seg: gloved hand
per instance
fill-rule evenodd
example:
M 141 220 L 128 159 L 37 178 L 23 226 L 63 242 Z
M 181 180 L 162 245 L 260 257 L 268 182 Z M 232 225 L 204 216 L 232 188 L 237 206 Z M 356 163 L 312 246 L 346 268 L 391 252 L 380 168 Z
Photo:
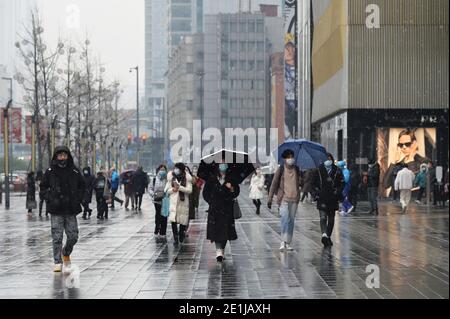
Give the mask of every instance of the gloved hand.
M 270 202 L 269 201 L 267 205 L 269 209 L 272 209 L 272 203 Z

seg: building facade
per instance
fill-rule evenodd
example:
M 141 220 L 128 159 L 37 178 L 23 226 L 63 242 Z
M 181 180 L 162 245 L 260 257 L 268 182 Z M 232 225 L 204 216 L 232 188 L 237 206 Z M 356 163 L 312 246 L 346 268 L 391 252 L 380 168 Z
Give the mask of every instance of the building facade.
M 418 147 L 418 154 L 444 166 L 448 164 L 448 110 L 449 106 L 448 77 L 449 48 L 448 33 L 448 16 L 449 2 L 445 0 L 415 0 L 411 1 L 399 0 L 316 0 L 312 2 L 313 24 L 312 70 L 313 86 L 312 117 L 314 137 L 339 159 L 345 159 L 363 168 L 369 158 L 377 158 L 384 171 L 391 164 L 399 151 L 397 144 L 402 131 L 409 129 L 414 132 Z M 369 28 L 366 23 L 368 6 L 374 4 L 379 8 L 380 28 Z

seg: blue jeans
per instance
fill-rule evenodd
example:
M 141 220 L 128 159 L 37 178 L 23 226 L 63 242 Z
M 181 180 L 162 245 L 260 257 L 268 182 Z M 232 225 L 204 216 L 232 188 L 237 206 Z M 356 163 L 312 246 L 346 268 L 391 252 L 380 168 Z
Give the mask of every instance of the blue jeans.
M 292 242 L 293 233 L 294 229 L 294 223 L 296 214 L 298 207 L 298 203 L 294 202 L 285 202 L 283 201 L 280 207 L 281 223 L 281 233 L 282 241 L 288 244 Z

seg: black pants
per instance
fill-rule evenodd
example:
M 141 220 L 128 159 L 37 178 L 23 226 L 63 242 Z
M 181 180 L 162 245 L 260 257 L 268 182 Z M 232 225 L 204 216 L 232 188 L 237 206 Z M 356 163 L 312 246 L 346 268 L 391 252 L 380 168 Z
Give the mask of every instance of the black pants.
M 161 213 L 162 206 L 163 205 L 154 203 L 155 211 L 155 229 L 154 234 L 156 235 L 160 234 L 159 235 L 165 236 L 166 235 L 167 225 L 167 217 L 162 216 Z
M 261 206 L 261 200 L 257 199 L 259 200 L 253 200 L 253 203 L 257 208 Z
M 172 229 L 174 240 L 177 243 L 179 240 L 180 242 L 184 241 L 185 236 L 186 226 L 180 224 L 179 229 L 178 228 L 178 224 L 173 222 L 172 223 Z
M 330 239 L 333 231 L 335 219 L 335 211 L 325 211 L 321 210 L 319 211 L 320 215 L 320 223 L 322 235 L 324 233 L 326 233 Z
M 424 187 L 420 187 L 419 192 L 418 190 L 417 200 L 420 201 L 422 200 L 423 195 L 426 190 L 426 188 Z
M 123 204 L 123 200 L 120 199 L 115 196 L 116 192 L 117 194 L 118 189 L 113 189 L 111 190 L 113 201 L 112 199 L 111 208 L 114 208 L 114 201 L 115 201 L 121 204 L 121 205 Z
M 143 194 L 136 193 L 138 194 L 135 195 L 135 199 L 136 207 L 137 209 L 141 209 L 142 202 L 143 198 Z

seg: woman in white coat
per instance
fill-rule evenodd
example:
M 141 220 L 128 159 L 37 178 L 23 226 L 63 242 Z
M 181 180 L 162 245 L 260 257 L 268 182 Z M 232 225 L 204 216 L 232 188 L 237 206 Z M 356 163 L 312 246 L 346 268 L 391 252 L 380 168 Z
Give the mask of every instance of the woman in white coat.
M 169 172 L 167 179 L 167 183 L 164 191 L 169 194 L 170 199 L 169 214 L 169 222 L 171 222 L 174 239 L 174 246 L 184 242 L 185 233 L 189 220 L 189 196 L 192 192 L 192 177 L 186 170 L 184 163 L 176 163 L 173 171 Z
M 250 191 L 249 198 L 253 200 L 253 202 L 256 207 L 256 214 L 259 215 L 260 213 L 261 201 L 264 197 L 264 184 L 265 180 L 261 170 L 260 168 L 257 168 L 256 171 L 251 180 L 250 187 Z

